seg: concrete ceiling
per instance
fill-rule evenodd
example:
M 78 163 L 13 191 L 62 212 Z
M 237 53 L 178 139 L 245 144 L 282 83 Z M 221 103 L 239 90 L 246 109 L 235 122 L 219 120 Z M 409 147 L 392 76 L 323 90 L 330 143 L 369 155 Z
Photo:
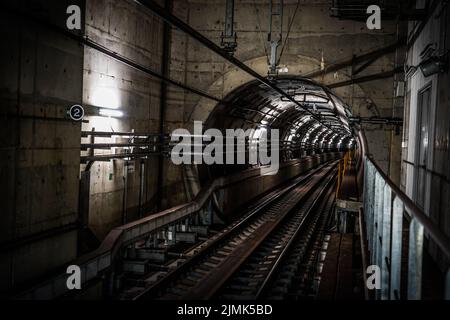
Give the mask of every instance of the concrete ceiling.
M 311 80 L 298 77 L 283 77 L 276 80 L 278 86 L 295 98 L 303 107 L 303 109 L 281 97 L 278 93 L 257 81 L 252 81 L 236 89 L 226 96 L 223 103 L 218 104 L 207 121 L 207 127 L 222 128 L 241 128 L 246 129 L 253 128 L 257 129 L 264 128 L 280 129 L 280 136 L 282 141 L 297 142 L 306 144 L 325 143 L 335 143 L 341 140 L 352 140 L 348 118 L 351 114 L 350 109 L 344 102 L 327 88 Z M 307 110 L 311 112 L 322 122 L 317 121 Z

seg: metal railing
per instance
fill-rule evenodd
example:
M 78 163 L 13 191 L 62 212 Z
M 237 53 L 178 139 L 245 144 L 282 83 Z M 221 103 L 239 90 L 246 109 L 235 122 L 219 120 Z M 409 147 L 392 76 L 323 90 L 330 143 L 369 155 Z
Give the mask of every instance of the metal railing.
M 366 155 L 364 159 L 364 213 L 363 217 L 365 222 L 370 263 L 379 267 L 381 271 L 381 289 L 376 291 L 375 299 L 388 300 L 397 300 L 402 299 L 417 300 L 422 298 L 422 285 L 424 278 L 422 265 L 425 247 L 424 242 L 426 236 L 438 246 L 444 257 L 447 271 L 444 281 L 445 299 L 450 299 L 450 240 L 428 216 L 414 204 L 412 200 L 407 196 L 390 180 L 370 157 Z M 404 230 L 408 230 L 408 237 L 403 236 Z M 402 263 L 402 257 L 406 258 L 407 264 Z M 408 279 L 401 279 L 406 275 Z

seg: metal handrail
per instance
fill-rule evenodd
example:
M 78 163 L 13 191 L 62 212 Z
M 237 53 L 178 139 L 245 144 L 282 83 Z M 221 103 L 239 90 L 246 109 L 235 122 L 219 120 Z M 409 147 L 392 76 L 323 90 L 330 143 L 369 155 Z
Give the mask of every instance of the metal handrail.
M 447 271 L 445 286 L 446 290 L 445 298 L 450 300 L 450 239 L 403 191 L 399 189 L 377 164 L 369 153 L 366 139 L 362 130 L 359 134 L 359 139 L 362 151 L 364 178 L 364 208 L 362 217 L 364 221 L 371 264 L 377 266 L 381 272 L 381 285 L 375 293 L 375 298 L 385 300 L 403 298 L 402 266 L 404 241 L 403 236 L 403 221 L 406 216 L 410 220 L 409 227 L 408 253 L 407 298 L 414 300 L 422 298 L 422 265 L 425 233 L 437 245 L 447 260 L 445 260 Z
M 381 169 L 376 163 L 370 155 L 368 159 L 371 163 L 376 168 L 378 172 L 385 181 L 396 195 L 403 203 L 405 205 L 405 209 L 411 214 L 411 217 L 416 219 L 424 226 L 425 230 L 440 248 L 449 260 L 450 258 L 450 238 L 444 233 L 438 227 L 406 194 L 395 185 L 392 181 Z
M 439 178 L 444 181 L 448 184 L 450 184 L 450 181 L 446 175 L 445 175 L 429 169 L 426 165 L 418 165 L 412 162 L 405 160 L 403 160 L 403 163 L 413 167 L 414 169 L 418 169 L 423 170 L 427 173 Z

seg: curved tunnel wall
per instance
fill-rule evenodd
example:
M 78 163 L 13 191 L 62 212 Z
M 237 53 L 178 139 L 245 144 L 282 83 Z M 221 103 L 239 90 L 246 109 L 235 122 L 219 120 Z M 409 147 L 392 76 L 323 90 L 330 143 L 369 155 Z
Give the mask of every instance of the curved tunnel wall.
M 279 129 L 280 145 L 280 161 L 283 162 L 312 155 L 346 150 L 355 146 L 355 140 L 347 118 L 351 115 L 350 109 L 342 100 L 327 88 L 311 80 L 298 77 L 284 77 L 275 79 L 276 85 L 292 96 L 303 108 L 284 98 L 278 93 L 257 81 L 251 81 L 239 87 L 226 96 L 223 103 L 219 103 L 210 114 L 205 124 L 205 129 L 214 128 L 223 132 L 228 129 L 254 130 L 252 138 L 259 138 L 262 130 Z M 201 166 L 200 171 L 201 180 L 210 179 L 220 175 L 227 174 L 248 168 L 248 165 L 239 165 L 231 166 L 215 165 L 213 166 Z

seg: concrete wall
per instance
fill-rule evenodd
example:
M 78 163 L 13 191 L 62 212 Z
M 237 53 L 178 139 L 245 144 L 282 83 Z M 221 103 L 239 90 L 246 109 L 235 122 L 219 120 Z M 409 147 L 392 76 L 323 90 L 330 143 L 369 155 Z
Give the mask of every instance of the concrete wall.
M 448 85 L 450 80 L 448 72 L 425 77 L 419 67 L 408 79 L 407 97 L 405 112 L 406 125 L 403 144 L 405 151 L 405 161 L 418 165 L 417 154 L 420 142 L 418 134 L 420 125 L 420 113 L 419 94 L 424 87 L 431 86 L 431 105 L 428 114 L 429 137 L 427 142 L 428 148 L 426 165 L 425 182 L 420 190 L 416 190 L 419 170 L 416 166 L 404 163 L 402 167 L 402 183 L 407 193 L 413 200 L 417 200 L 420 192 L 425 196 L 424 211 L 446 234 L 450 236 L 450 219 L 449 210 L 450 192 L 448 184 L 450 173 L 448 164 L 450 154 L 449 150 L 450 120 L 449 108 L 450 104 L 450 96 Z M 408 52 L 408 66 L 418 66 L 423 60 L 420 55 L 429 44 L 437 50 L 433 54 L 437 55 L 447 52 L 450 39 L 449 11 L 448 5 L 441 11 L 440 6 L 435 10 L 439 10 L 440 16 L 436 12 L 428 22 L 412 48 Z M 431 243 L 429 249 L 436 260 L 444 265 L 442 257 L 435 246 Z M 418 0 L 418 9 L 422 5 Z M 410 24 L 410 31 L 415 25 Z
M 27 19 L 21 19 L 4 11 L 0 11 L 0 30 L 2 41 L 0 53 L 1 74 L 0 87 L 1 110 L 0 123 L 1 154 L 0 177 L 1 184 L 0 219 L 0 294 L 14 289 L 51 271 L 76 257 L 77 239 L 76 227 L 78 203 L 78 186 L 80 139 L 80 124 L 65 120 L 66 107 L 82 101 L 82 80 L 83 48 L 78 44 Z M 65 28 L 66 8 L 71 4 L 83 5 L 81 1 L 59 1 L 53 4 L 46 1 L 8 1 L 8 5 L 20 6 L 30 14 L 40 13 L 40 18 Z
M 186 192 L 183 181 L 184 178 L 182 166 L 174 166 L 170 159 L 165 159 L 163 166 L 163 175 L 164 177 L 162 189 L 162 208 L 168 208 L 183 203 L 187 201 Z M 170 78 L 181 83 L 186 83 L 186 73 L 187 57 L 189 48 L 188 45 L 189 37 L 182 31 L 170 27 L 170 49 L 169 70 L 168 74 Z M 184 90 L 172 85 L 168 85 L 167 104 L 164 126 L 164 132 L 169 134 L 178 128 L 190 128 L 189 124 L 185 123 L 186 105 L 187 94 Z M 189 8 L 184 1 L 174 0 L 167 0 L 166 3 L 172 3 L 172 13 L 184 21 L 188 20 Z
M 98 131 L 105 130 L 159 133 L 161 81 L 153 77 L 148 76 L 116 61 L 92 49 L 86 49 L 84 69 L 84 103 L 101 107 L 108 107 L 112 103 L 126 115 L 119 119 L 90 116 L 89 123 L 83 126 L 83 130 L 89 131 L 93 128 Z M 163 24 L 159 18 L 130 1 L 92 1 L 87 1 L 86 32 L 89 37 L 131 60 L 162 74 Z M 108 163 L 97 163 L 92 167 L 89 218 L 89 225 L 101 240 L 111 228 L 121 223 L 123 216 L 123 196 L 125 188 L 123 181 L 124 161 L 115 161 Z M 160 209 L 165 209 L 186 201 L 181 167 L 172 165 L 171 159 L 164 159 Z M 168 84 L 167 103 L 163 128 L 164 133 L 170 133 L 175 129 L 183 126 L 183 119 L 185 103 L 183 90 Z M 176 30 L 170 30 L 169 35 L 172 40 L 169 44 L 170 65 L 168 77 L 183 83 L 186 52 L 177 47 L 186 42 L 186 35 Z M 147 214 L 156 211 L 157 197 L 158 162 L 155 157 L 146 161 L 144 208 L 143 212 Z M 139 183 L 139 161 L 135 161 L 135 173 L 128 174 L 127 198 L 126 202 L 128 221 L 137 218 Z M 180 5 L 180 0 L 173 3 L 173 11 L 182 16 L 185 8 Z M 170 2 L 161 0 L 158 4 L 163 5 Z M 99 139 L 98 142 L 112 141 Z
M 330 17 L 330 1 L 302 1 L 297 14 L 280 64 L 289 66 L 289 74 L 301 75 L 320 68 L 322 53 L 326 66 L 349 59 L 354 55 L 359 55 L 392 44 L 397 39 L 397 27 L 395 23 L 383 21 L 383 29 L 378 31 L 369 31 L 364 23 L 351 21 L 342 21 Z M 184 66 L 184 76 L 186 83 L 209 92 L 218 97 L 223 97 L 238 86 L 250 81 L 250 77 L 232 66 L 193 39 L 180 36 L 179 41 L 173 41 L 173 51 L 186 52 L 187 56 L 182 64 L 173 61 L 180 69 Z M 268 1 L 244 1 L 236 1 L 235 10 L 235 30 L 238 35 L 238 48 L 235 56 L 263 75 L 267 74 L 267 60 L 264 49 L 267 45 L 268 19 L 269 10 Z M 395 103 L 393 98 L 394 86 L 393 78 L 389 78 L 357 85 L 335 89 L 336 93 L 352 106 L 355 115 L 365 116 L 391 116 L 395 113 L 402 115 L 402 101 Z M 175 14 L 204 35 L 218 44 L 224 27 L 225 1 L 221 0 L 176 0 L 177 6 L 184 9 L 175 11 Z M 394 160 L 396 165 L 390 169 L 390 150 L 400 149 L 401 136 L 392 137 L 392 129 L 378 126 L 368 126 L 366 130 L 371 151 L 382 168 L 388 173 L 399 174 L 399 159 Z M 205 120 L 215 106 L 214 102 L 189 93 L 185 93 L 184 121 L 188 124 L 195 120 Z M 358 76 L 364 76 L 394 69 L 395 55 L 390 54 L 377 60 Z M 351 67 L 315 80 L 327 84 L 347 80 L 351 75 Z M 293 17 L 297 1 L 285 1 L 285 37 L 288 25 Z M 401 109 L 394 112 L 393 106 Z
M 45 275 L 55 268 L 63 266 L 77 256 L 77 224 L 80 174 L 87 168 L 80 166 L 80 142 L 90 141 L 81 138 L 80 131 L 134 131 L 154 133 L 159 132 L 161 81 L 149 76 L 28 21 L 22 21 L 1 11 L 1 31 L 4 41 L 0 59 L 2 74 L 0 88 L 2 115 L 0 119 L 2 162 L 0 172 L 2 201 L 0 205 L 0 244 L 2 248 L 0 263 L 0 291 L 4 292 Z M 83 7 L 85 32 L 89 38 L 122 55 L 159 72 L 162 64 L 163 22 L 130 0 L 86 0 L 86 5 L 78 1 L 37 1 L 9 2 L 19 4 L 64 28 L 66 16 L 64 12 L 68 5 L 79 4 Z M 363 23 L 340 21 L 329 17 L 330 1 L 302 1 L 280 64 L 287 64 L 291 74 L 298 75 L 320 68 L 322 52 L 326 66 L 389 44 L 395 40 L 395 25 L 386 23 L 381 31 L 368 31 Z M 124 206 L 129 221 L 137 218 L 139 186 L 139 161 L 134 162 L 135 171 L 126 173 L 128 184 L 124 185 L 124 160 L 95 163 L 90 170 L 90 189 L 80 197 L 89 199 L 88 224 L 99 241 L 114 227 L 122 223 Z M 178 30 L 171 29 L 169 77 L 221 97 L 251 79 Z M 268 24 L 268 1 L 236 1 L 236 30 L 238 34 L 237 57 L 265 75 L 267 70 L 264 46 Z M 218 44 L 223 29 L 225 0 L 173 0 L 173 13 Z M 164 130 L 167 134 L 180 127 L 190 128 L 194 120 L 206 120 L 216 104 L 169 85 Z M 337 90 L 337 94 L 352 106 L 356 115 L 392 114 L 392 78 Z M 161 210 L 187 201 L 182 168 L 164 160 Z M 158 165 L 157 159 L 152 158 L 145 161 L 146 170 L 143 200 L 144 214 L 149 214 L 155 209 L 157 189 Z M 370 147 L 384 169 L 389 167 L 390 132 L 379 128 L 368 134 Z M 88 122 L 81 125 L 64 119 L 67 107 L 79 102 L 86 106 Z M 361 75 L 388 70 L 393 67 L 394 56 L 390 55 L 377 61 Z M 125 114 L 122 118 L 99 117 L 95 107 L 118 108 Z M 327 84 L 349 79 L 349 69 L 317 80 Z M 286 1 L 285 27 L 291 19 L 297 0 Z M 100 139 L 95 142 L 121 142 Z M 129 196 L 124 204 L 124 190 Z
M 86 48 L 83 75 L 83 104 L 106 108 L 114 108 L 123 112 L 124 116 L 119 118 L 95 116 L 95 109 L 86 119 L 90 122 L 83 125 L 83 130 L 90 131 L 94 128 L 99 131 L 131 132 L 158 133 L 159 129 L 161 81 L 117 61 L 93 49 Z M 89 38 L 134 62 L 161 73 L 162 49 L 162 30 L 163 24 L 159 18 L 145 12 L 132 1 L 88 0 L 86 10 L 86 33 Z M 115 160 L 108 162 L 95 162 L 90 171 L 89 226 L 100 240 L 114 227 L 121 224 L 125 214 L 127 222 L 138 218 L 140 179 L 140 160 L 129 162 L 135 169 L 125 174 L 125 160 Z M 141 202 L 143 215 L 155 211 L 158 166 L 156 156 L 143 161 L 145 165 L 145 184 Z M 100 138 L 95 142 L 126 142 L 126 139 Z M 111 153 L 111 150 L 100 151 L 95 154 Z M 125 186 L 124 174 L 128 176 Z M 127 197 L 123 195 L 127 189 Z M 82 141 L 90 142 L 88 138 Z

